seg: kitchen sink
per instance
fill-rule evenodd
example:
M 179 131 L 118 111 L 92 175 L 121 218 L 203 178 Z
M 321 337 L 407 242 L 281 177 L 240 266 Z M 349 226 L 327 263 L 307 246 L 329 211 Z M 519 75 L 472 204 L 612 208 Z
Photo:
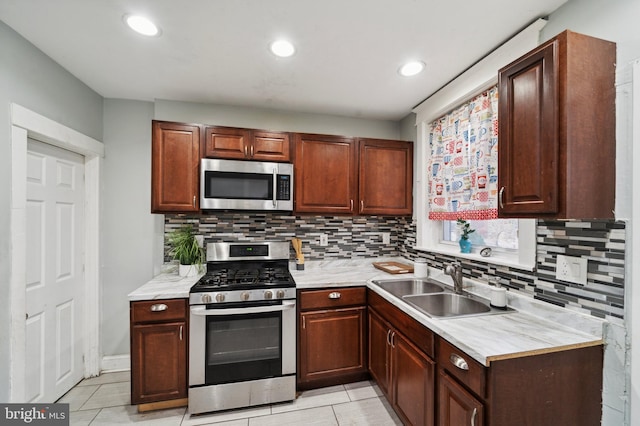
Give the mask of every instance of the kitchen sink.
M 373 280 L 373 283 L 396 296 L 401 297 L 408 295 L 416 295 L 430 293 L 442 293 L 444 289 L 443 285 L 435 280 L 427 279 L 400 279 L 398 280 Z
M 427 294 L 407 295 L 403 296 L 404 300 L 417 308 L 429 316 L 442 318 L 503 313 L 516 311 L 511 308 L 495 308 L 490 306 L 488 302 L 472 296 L 450 293 L 439 293 L 437 294 Z

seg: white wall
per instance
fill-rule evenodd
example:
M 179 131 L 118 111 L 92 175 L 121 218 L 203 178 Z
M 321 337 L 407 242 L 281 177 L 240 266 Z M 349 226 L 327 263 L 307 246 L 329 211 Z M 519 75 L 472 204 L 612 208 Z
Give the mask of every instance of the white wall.
M 104 142 L 106 149 L 103 171 L 102 212 L 102 263 L 103 281 L 101 299 L 101 339 L 102 353 L 108 357 L 129 353 L 129 309 L 128 294 L 159 272 L 158 257 L 162 255 L 162 238 L 163 216 L 150 214 L 151 186 L 151 121 L 153 117 L 153 103 L 137 101 L 106 99 L 104 103 Z
M 296 112 L 258 108 L 242 107 L 223 105 L 205 104 L 160 100 L 155 101 L 155 119 L 162 120 L 261 129 L 267 130 L 325 134 L 393 139 L 398 139 L 400 135 L 399 122 L 387 120 L 375 120 Z
M 0 21 L 0 296 L 0 385 L 0 401 L 9 401 L 10 325 L 10 316 L 11 312 L 9 279 L 11 272 L 10 239 L 11 161 L 11 137 L 10 106 L 12 102 L 19 104 L 31 110 L 98 140 L 102 140 L 102 98 Z

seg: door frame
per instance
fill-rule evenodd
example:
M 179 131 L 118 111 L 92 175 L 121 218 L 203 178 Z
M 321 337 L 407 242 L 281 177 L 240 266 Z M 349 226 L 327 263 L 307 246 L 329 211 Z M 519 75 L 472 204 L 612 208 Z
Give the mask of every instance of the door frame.
M 11 321 L 10 352 L 10 402 L 20 403 L 24 402 L 25 390 L 24 380 L 26 368 L 25 362 L 26 338 L 25 322 L 26 312 L 25 304 L 26 292 L 26 185 L 27 142 L 29 138 L 53 145 L 85 156 L 85 250 L 84 254 L 85 274 L 85 295 L 82 301 L 83 305 L 83 351 L 84 377 L 97 376 L 100 372 L 100 313 L 99 294 L 101 279 L 99 259 L 100 251 L 100 178 L 104 153 L 103 143 L 12 102 L 11 107 L 11 150 L 12 154 L 11 213 L 11 273 L 10 277 Z

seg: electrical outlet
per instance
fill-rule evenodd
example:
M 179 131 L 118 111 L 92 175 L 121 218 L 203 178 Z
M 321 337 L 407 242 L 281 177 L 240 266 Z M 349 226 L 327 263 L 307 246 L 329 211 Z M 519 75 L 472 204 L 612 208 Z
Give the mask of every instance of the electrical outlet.
M 386 245 L 389 245 L 390 243 L 390 233 L 388 232 L 384 232 L 380 235 L 382 235 L 382 243 Z
M 326 234 L 320 234 L 319 239 L 319 245 L 322 246 L 328 246 L 328 235 Z
M 558 255 L 556 261 L 556 279 L 564 281 L 571 282 L 583 285 L 586 285 L 587 281 L 588 260 L 584 258 L 566 256 L 564 255 Z

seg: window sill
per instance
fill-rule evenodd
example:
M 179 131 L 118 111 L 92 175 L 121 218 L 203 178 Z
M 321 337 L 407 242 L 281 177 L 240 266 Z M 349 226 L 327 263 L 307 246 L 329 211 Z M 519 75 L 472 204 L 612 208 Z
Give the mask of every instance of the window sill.
M 490 257 L 484 257 L 479 254 L 479 249 L 472 249 L 472 253 L 461 253 L 458 247 L 453 244 L 438 244 L 438 247 L 432 247 L 414 246 L 414 250 L 441 254 L 477 261 L 504 266 L 512 267 L 517 269 L 529 271 L 534 271 L 535 267 L 535 263 L 522 262 L 518 257 L 518 255 L 510 255 L 494 251 Z

